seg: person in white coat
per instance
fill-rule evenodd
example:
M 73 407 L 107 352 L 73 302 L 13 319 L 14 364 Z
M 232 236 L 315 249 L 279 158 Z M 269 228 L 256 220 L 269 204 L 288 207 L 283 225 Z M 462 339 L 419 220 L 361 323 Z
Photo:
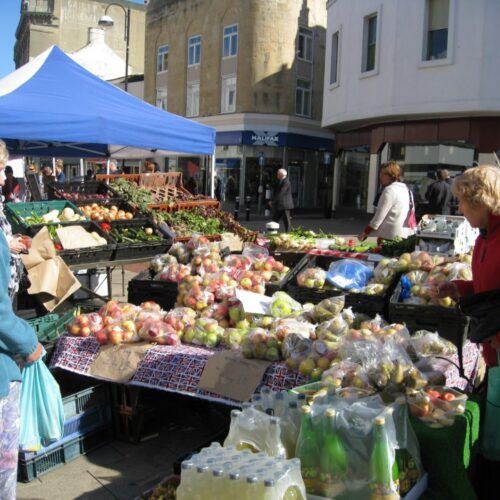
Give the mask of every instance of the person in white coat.
M 405 238 L 413 234 L 416 231 L 408 226 L 408 220 L 410 209 L 410 199 L 411 193 L 407 185 L 400 181 L 401 173 L 401 168 L 396 162 L 390 162 L 382 165 L 380 170 L 379 179 L 383 189 L 373 218 L 358 237 L 359 241 L 364 241 L 368 235 L 375 233 L 378 239 L 393 239 L 397 237 Z

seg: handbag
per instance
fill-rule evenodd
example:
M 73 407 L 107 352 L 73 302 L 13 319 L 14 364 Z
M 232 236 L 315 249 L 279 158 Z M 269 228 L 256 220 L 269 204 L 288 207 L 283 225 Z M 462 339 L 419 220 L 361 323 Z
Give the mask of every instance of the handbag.
M 472 342 L 477 343 L 481 342 L 488 338 L 493 336 L 500 332 L 500 289 L 496 289 L 485 292 L 477 293 L 460 299 L 458 305 L 460 309 L 463 313 L 471 318 L 469 326 L 469 337 Z
M 415 229 L 417 227 L 417 223 L 414 202 L 413 195 L 410 189 L 407 187 L 409 195 L 409 209 L 407 217 L 405 224 L 405 226 L 411 229 Z
M 487 392 L 486 397 L 485 416 L 483 428 L 483 432 L 480 445 L 482 455 L 488 459 L 498 461 L 500 460 L 500 429 L 499 425 L 500 419 L 500 352 L 497 352 L 498 360 L 498 367 L 489 368 L 488 373 Z

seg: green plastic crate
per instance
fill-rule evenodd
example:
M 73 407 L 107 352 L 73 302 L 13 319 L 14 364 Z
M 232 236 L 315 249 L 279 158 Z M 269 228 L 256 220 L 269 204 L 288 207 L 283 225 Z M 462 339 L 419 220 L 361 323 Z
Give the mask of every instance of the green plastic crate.
M 44 453 L 37 455 L 27 460 L 20 459 L 18 465 L 18 480 L 24 482 L 29 482 L 40 476 L 73 460 L 97 448 L 106 444 L 112 440 L 112 427 L 109 425 L 101 429 L 76 437 L 70 436 L 52 445 L 44 450 Z
M 63 211 L 66 208 L 71 208 L 76 213 L 86 218 L 84 220 L 88 221 L 83 212 L 72 203 L 66 200 L 58 200 L 56 201 L 48 201 L 21 203 L 10 203 L 6 204 L 6 216 L 15 230 L 33 236 L 37 234 L 43 226 L 57 225 L 74 224 L 74 221 L 30 225 L 25 222 L 25 218 L 29 217 L 35 214 L 39 216 L 43 216 L 53 210 Z

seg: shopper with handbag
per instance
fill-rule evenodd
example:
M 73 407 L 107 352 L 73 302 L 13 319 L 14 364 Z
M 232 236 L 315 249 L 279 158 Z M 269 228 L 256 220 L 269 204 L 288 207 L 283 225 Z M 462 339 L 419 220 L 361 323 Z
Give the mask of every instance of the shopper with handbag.
M 498 368 L 490 369 L 497 366 L 500 349 L 500 323 L 499 319 L 500 297 L 500 231 L 500 168 L 492 166 L 480 166 L 466 170 L 463 174 L 455 179 L 452 185 L 452 194 L 457 197 L 459 210 L 473 227 L 479 228 L 480 233 L 475 242 L 472 260 L 472 281 L 457 280 L 436 283 L 432 294 L 437 298 L 450 297 L 459 301 L 464 312 L 472 317 L 472 327 L 469 333 L 471 341 L 481 343 L 484 360 L 489 368 L 485 425 L 483 429 L 482 452 L 491 461 L 485 461 L 478 469 L 483 476 L 478 484 L 484 486 L 485 494 L 479 498 L 488 498 L 500 471 L 500 414 L 496 408 L 500 408 L 500 374 Z M 488 424 L 492 417 L 491 412 L 496 412 L 492 425 Z M 493 481 L 490 485 L 486 484 L 489 479 Z
M 384 239 L 393 239 L 396 237 L 406 238 L 414 233 L 416 225 L 413 196 L 407 185 L 401 181 L 401 168 L 396 162 L 390 162 L 382 165 L 380 171 L 379 180 L 383 190 L 377 205 L 375 214 L 369 223 L 358 237 L 359 241 L 364 241 L 370 235 L 375 235 L 379 240 Z

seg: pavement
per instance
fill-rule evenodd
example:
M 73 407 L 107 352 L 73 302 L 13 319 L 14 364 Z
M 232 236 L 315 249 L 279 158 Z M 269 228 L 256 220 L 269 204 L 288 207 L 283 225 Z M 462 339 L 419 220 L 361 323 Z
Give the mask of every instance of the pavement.
M 211 404 L 191 398 L 173 395 L 159 391 L 150 391 L 148 403 L 155 418 L 145 423 L 143 438 L 152 437 L 135 444 L 122 439 L 105 440 L 105 444 L 97 449 L 41 476 L 29 483 L 18 483 L 17 494 L 19 500 L 65 500 L 76 499 L 89 500 L 134 499 L 172 473 L 176 459 L 212 440 L 217 436 L 224 435 L 228 422 L 229 407 Z M 326 219 L 317 214 L 299 214 L 293 216 L 292 226 L 351 237 L 357 235 L 368 222 L 368 218 L 358 218 Z M 127 283 L 136 274 L 147 267 L 146 263 L 125 267 L 123 274 L 121 268 L 115 269 L 112 275 L 113 297 L 119 300 L 126 300 Z M 250 229 L 263 231 L 270 218 L 251 213 L 250 220 L 246 222 L 244 212 L 240 217 L 240 222 Z

